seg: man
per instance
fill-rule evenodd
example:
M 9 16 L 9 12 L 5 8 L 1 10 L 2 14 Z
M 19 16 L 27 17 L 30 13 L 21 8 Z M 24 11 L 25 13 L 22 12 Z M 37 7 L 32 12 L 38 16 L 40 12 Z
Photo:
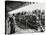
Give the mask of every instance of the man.
M 15 33 L 15 29 L 14 24 L 13 16 L 8 18 L 10 19 L 9 20 L 11 29 L 10 34 Z

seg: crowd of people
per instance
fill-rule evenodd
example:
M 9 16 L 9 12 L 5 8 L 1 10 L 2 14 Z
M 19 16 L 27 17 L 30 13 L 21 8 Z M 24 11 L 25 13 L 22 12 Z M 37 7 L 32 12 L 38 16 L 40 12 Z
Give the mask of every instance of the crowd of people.
M 26 23 L 27 23 L 27 26 L 30 26 L 31 28 L 34 28 L 37 29 L 38 27 L 40 27 L 42 28 L 45 27 L 45 13 L 44 13 L 44 10 L 42 11 L 37 9 L 32 11 L 32 15 L 29 15 L 29 14 L 28 15 L 26 15 L 26 12 L 19 13 L 17 15 L 16 21 L 17 21 L 25 25 L 26 28 Z M 30 14 L 31 14 L 31 13 Z M 25 22 L 25 23 L 24 23 Z M 31 26 L 32 26 L 32 27 Z
M 30 14 L 29 13 L 25 11 L 25 12 L 20 12 L 16 14 L 11 14 L 13 15 L 12 17 L 9 17 L 9 20 L 8 23 L 10 22 L 10 27 L 11 27 L 10 33 L 12 34 L 12 33 L 15 33 L 15 27 L 14 27 L 15 26 L 14 19 L 16 23 L 18 26 L 19 27 L 23 29 L 34 29 L 38 31 L 38 28 L 40 28 L 40 32 L 43 32 L 45 28 L 45 13 L 44 10 L 42 11 L 38 9 L 32 11 L 32 12 L 30 12 Z M 15 16 L 13 17 L 13 16 Z M 14 18 L 15 17 L 15 19 Z

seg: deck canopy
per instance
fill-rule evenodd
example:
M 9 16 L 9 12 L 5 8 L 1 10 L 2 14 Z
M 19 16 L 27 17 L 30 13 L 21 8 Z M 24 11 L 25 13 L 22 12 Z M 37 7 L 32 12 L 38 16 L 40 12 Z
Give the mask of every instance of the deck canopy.
M 43 10 L 45 6 L 43 6 L 45 5 L 41 3 L 35 4 L 37 3 L 33 4 L 29 4 L 21 7 L 10 12 L 7 13 L 10 14 L 21 12 L 24 11 L 28 12 L 32 12 L 32 10 L 38 9 Z

